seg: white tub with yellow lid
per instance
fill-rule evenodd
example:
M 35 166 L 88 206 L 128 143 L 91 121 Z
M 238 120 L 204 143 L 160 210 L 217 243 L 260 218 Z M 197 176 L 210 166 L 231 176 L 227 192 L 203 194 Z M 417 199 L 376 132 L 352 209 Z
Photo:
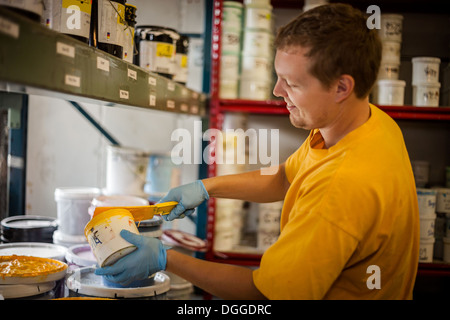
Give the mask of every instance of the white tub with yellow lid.
M 103 212 L 94 216 L 90 222 L 85 226 L 85 235 L 100 267 L 104 267 L 113 264 L 122 257 L 130 253 L 136 249 L 136 247 L 125 240 L 120 236 L 120 232 L 124 229 L 134 233 L 139 234 L 133 216 L 128 210 L 121 208 L 115 208 Z

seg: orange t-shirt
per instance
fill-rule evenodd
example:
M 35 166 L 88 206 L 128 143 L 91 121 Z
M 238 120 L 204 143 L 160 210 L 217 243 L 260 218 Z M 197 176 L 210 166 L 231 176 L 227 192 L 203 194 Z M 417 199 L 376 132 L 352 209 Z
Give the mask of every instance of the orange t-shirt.
M 322 149 L 320 130 L 313 130 L 303 144 L 285 163 L 286 176 L 290 183 L 290 187 L 285 197 L 281 218 L 281 232 L 278 241 L 267 249 L 262 258 L 260 268 L 253 272 L 255 286 L 269 299 L 411 299 L 418 265 L 419 251 L 419 215 L 415 184 L 410 162 L 401 131 L 395 122 L 381 110 L 371 104 L 371 116 L 366 123 L 349 133 L 335 145 L 327 149 Z

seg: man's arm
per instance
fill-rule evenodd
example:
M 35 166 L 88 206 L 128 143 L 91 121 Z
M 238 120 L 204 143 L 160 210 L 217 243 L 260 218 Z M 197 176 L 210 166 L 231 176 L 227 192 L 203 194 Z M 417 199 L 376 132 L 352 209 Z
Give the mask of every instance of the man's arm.
M 290 185 L 285 174 L 285 168 L 284 164 L 278 165 L 278 170 L 274 170 L 273 174 L 261 174 L 261 170 L 258 170 L 237 174 L 213 177 L 202 180 L 203 183 L 210 197 L 237 199 L 261 203 L 279 201 L 283 200 L 289 186 Z
M 222 299 L 247 300 L 257 300 L 266 299 L 254 285 L 252 276 L 253 270 L 249 268 L 201 260 L 178 252 L 174 250 L 167 250 L 167 261 L 166 270 L 174 273 L 209 293 Z

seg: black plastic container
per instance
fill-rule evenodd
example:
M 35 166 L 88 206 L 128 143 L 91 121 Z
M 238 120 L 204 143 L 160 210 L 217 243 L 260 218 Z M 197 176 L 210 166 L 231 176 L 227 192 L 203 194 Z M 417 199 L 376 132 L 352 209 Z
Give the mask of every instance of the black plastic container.
M 56 229 L 57 231 L 57 223 L 56 218 L 40 216 L 26 215 L 19 215 L 6 218 L 1 221 L 1 242 L 5 243 L 18 242 L 38 242 L 53 243 L 53 234 Z

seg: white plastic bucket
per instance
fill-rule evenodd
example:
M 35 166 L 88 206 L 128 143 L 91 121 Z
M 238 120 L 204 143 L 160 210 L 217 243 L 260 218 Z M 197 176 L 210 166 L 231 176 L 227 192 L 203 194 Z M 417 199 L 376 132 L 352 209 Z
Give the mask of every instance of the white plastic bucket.
M 395 41 L 383 41 L 382 44 L 382 63 L 384 62 L 388 62 L 400 64 L 401 48 L 401 42 Z
M 241 99 L 258 100 L 266 100 L 270 99 L 271 95 L 272 86 L 270 81 L 264 80 L 253 80 L 241 79 L 240 83 L 239 96 Z
M 377 80 L 381 80 L 385 79 L 390 80 L 398 80 L 399 76 L 400 67 L 400 63 L 393 61 L 382 61 L 380 65 L 380 67 Z
M 443 261 L 449 263 L 450 263 L 450 237 L 444 237 L 443 240 L 444 245 L 443 252 Z
M 437 188 L 436 203 L 436 212 L 450 214 L 450 188 L 439 188 L 438 190 Z
M 231 28 L 223 28 L 222 30 L 221 43 L 221 50 L 222 54 L 239 54 L 241 49 L 241 30 L 239 29 L 233 28 L 229 27 Z
M 180 167 L 174 163 L 170 154 L 166 154 L 162 153 L 161 154 L 151 153 L 148 159 L 148 165 L 146 177 L 146 182 L 144 188 L 145 192 L 150 195 L 163 195 L 168 192 L 171 188 L 176 187 L 180 185 L 181 174 Z
M 106 193 L 109 195 L 124 195 L 145 196 L 144 189 L 149 153 L 138 149 L 113 146 L 107 146 L 107 153 L 106 176 Z
M 235 1 L 224 1 L 223 4 L 222 23 L 222 27 L 227 28 L 241 29 L 242 28 L 243 16 L 243 4 Z
M 378 86 L 378 98 L 377 100 L 379 104 L 384 105 L 404 105 L 404 91 L 406 82 L 402 80 L 378 80 L 377 84 Z
M 423 106 L 438 107 L 439 105 L 440 87 L 440 83 L 419 83 L 413 86 L 413 106 Z
M 124 229 L 139 235 L 139 233 L 132 215 L 128 210 L 120 208 L 108 210 L 94 216 L 92 220 L 85 226 L 85 235 L 88 240 L 90 246 L 99 266 L 102 267 L 114 264 L 117 260 L 135 250 L 136 247 L 123 239 L 120 235 L 120 231 Z
M 240 58 L 238 54 L 224 54 L 221 56 L 220 67 L 220 78 L 223 79 L 234 80 L 239 78 L 239 70 Z
M 66 188 L 56 188 L 54 194 L 55 200 L 57 205 L 57 209 L 58 231 L 64 234 L 71 235 L 84 235 L 84 226 L 89 222 L 90 218 L 88 213 L 88 209 L 93 198 L 99 196 L 101 192 L 99 188 L 83 187 L 68 187 Z
M 379 34 L 382 41 L 386 41 L 385 40 L 401 42 L 402 40 L 402 34 L 403 16 L 396 14 L 381 14 L 381 27 L 379 30 Z
M 424 262 L 428 263 L 433 261 L 433 252 L 435 239 L 434 238 L 431 238 L 427 239 L 420 239 L 419 258 L 419 262 Z
M 273 34 L 264 30 L 246 29 L 245 28 L 243 36 L 243 45 L 242 52 L 243 50 L 243 55 L 248 56 L 273 57 L 273 49 L 272 45 L 273 41 Z
M 272 32 L 272 6 L 247 5 L 245 8 L 244 28 L 249 28 L 266 30 Z
M 423 187 L 427 184 L 429 180 L 429 176 L 430 164 L 428 161 L 412 160 L 414 161 L 411 161 L 415 182 L 417 187 Z
M 424 216 L 420 216 L 420 239 L 427 239 L 434 238 L 435 226 L 436 214 L 432 214 L 434 215 Z
M 272 60 L 267 57 L 254 56 L 250 56 L 245 54 L 243 54 L 241 58 L 241 73 L 243 79 L 270 79 L 272 76 Z
M 435 214 L 436 208 L 436 190 L 431 189 L 419 188 L 417 190 L 418 205 L 419 207 L 419 212 L 420 216 L 430 216 L 434 214 Z
M 416 57 L 412 59 L 412 85 L 418 85 L 424 83 L 435 83 L 439 82 L 439 73 L 440 59 L 435 57 Z

